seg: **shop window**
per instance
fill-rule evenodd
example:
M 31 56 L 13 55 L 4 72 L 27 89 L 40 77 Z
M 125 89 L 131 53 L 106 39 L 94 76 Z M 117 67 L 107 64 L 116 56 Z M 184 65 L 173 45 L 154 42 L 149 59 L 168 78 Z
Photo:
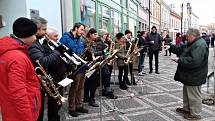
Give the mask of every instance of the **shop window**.
M 95 2 L 92 0 L 82 0 L 81 3 L 81 22 L 85 24 L 86 26 L 91 27 L 95 27 Z

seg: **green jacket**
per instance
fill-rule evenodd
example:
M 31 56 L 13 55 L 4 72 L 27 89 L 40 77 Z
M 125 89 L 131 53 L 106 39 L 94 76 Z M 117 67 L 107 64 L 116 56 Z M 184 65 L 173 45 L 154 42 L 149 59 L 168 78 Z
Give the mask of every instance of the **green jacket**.
M 184 84 L 190 86 L 199 86 L 205 83 L 208 71 L 208 60 L 209 50 L 205 41 L 201 38 L 197 38 L 194 42 L 189 44 L 189 43 L 177 45 L 170 45 L 170 50 L 171 52 L 176 54 L 179 55 L 178 66 L 175 75 L 174 79 L 177 81 L 179 81 Z
M 124 60 L 127 53 L 126 46 L 125 47 L 120 49 L 117 53 L 116 56 L 118 57 L 117 60 L 117 66 L 126 66 L 128 65 L 124 63 Z M 118 43 L 116 43 L 116 49 L 119 49 L 120 48 Z

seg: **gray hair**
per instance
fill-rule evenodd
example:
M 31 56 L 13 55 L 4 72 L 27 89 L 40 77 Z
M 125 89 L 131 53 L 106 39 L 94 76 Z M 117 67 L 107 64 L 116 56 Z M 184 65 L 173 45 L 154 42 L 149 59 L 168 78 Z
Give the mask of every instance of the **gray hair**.
M 47 24 L 49 22 L 47 20 L 41 17 L 36 17 L 38 18 L 32 18 L 31 20 L 36 24 L 38 29 L 41 27 L 41 24 Z
M 55 33 L 59 33 L 58 32 L 55 28 L 48 27 L 46 33 L 47 31 L 47 35 L 51 35 Z
M 194 28 L 189 28 L 186 34 L 189 35 L 193 35 L 195 37 L 200 37 L 200 31 L 198 29 Z

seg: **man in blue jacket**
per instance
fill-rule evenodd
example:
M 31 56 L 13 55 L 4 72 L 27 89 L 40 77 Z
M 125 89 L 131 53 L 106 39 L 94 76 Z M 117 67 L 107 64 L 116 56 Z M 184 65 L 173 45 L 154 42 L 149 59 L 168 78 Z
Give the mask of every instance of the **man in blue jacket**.
M 82 91 L 84 87 L 85 79 L 85 74 L 83 73 L 78 73 L 73 77 L 74 83 L 72 83 L 69 92 L 69 98 L 68 96 L 69 104 L 69 114 L 74 117 L 76 117 L 80 114 L 78 112 L 84 113 L 88 113 L 88 110 L 84 108 L 83 109 L 81 98 Z M 84 31 L 85 27 L 86 26 L 81 23 L 75 23 L 72 30 L 69 32 L 64 33 L 64 34 L 60 40 L 60 44 L 61 43 L 68 47 L 71 51 L 70 55 L 71 54 L 74 53 L 78 55 L 82 55 L 80 54 L 84 52 L 84 44 L 82 39 L 81 38 L 82 35 Z
M 198 29 L 190 28 L 187 32 L 187 38 L 188 42 L 186 44 L 174 45 L 170 45 L 170 49 L 169 50 L 173 53 L 179 55 L 179 58 L 172 60 L 178 63 L 178 66 L 175 75 L 174 80 L 179 81 L 184 84 L 183 87 L 183 108 L 178 108 L 177 107 L 176 112 L 182 113 L 184 114 L 184 118 L 190 120 L 197 120 L 201 119 L 200 112 L 201 114 L 202 108 L 202 107 L 201 85 L 205 83 L 206 81 L 207 74 L 208 70 L 208 47 L 204 39 L 200 37 L 200 33 Z

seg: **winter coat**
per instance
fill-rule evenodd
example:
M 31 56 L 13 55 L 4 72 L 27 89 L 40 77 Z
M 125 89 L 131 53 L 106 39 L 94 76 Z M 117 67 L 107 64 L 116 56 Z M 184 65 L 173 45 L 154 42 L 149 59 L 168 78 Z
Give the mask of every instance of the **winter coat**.
M 138 47 L 139 45 L 140 48 L 144 48 L 139 52 L 142 53 L 146 53 L 147 51 L 147 43 L 145 38 L 143 37 L 139 37 Z
M 17 40 L 8 36 L 5 37 L 0 39 L 0 78 L 1 76 L 0 83 L 0 104 L 2 115 L 2 117 L 3 121 L 36 121 L 38 117 L 41 105 L 40 88 L 40 84 L 32 63 L 28 56 L 27 49 L 28 47 L 25 45 L 23 45 Z
M 124 61 L 126 57 L 125 57 L 127 53 L 128 49 L 127 51 L 126 46 L 125 47 L 120 49 L 118 42 L 116 45 L 117 50 L 118 48 L 119 50 L 116 55 L 117 55 L 118 59 L 117 57 L 117 66 L 126 66 L 128 65 L 124 63 Z
M 147 43 L 149 47 L 149 51 L 161 51 L 161 47 L 162 41 L 163 40 L 161 36 L 159 35 L 161 34 L 155 33 L 151 33 L 153 32 L 149 33 L 147 36 L 147 40 L 146 38 L 147 42 Z M 155 43 L 152 42 L 153 40 L 154 42 Z
M 195 42 L 195 39 L 194 42 L 189 44 L 190 43 L 184 44 L 176 45 L 170 45 L 170 50 L 171 52 L 176 54 L 179 55 L 178 66 L 175 75 L 174 79 L 177 81 L 179 81 L 184 84 L 190 86 L 199 86 L 205 83 L 206 81 L 207 74 L 208 70 L 208 56 L 209 52 L 208 51 L 208 47 L 205 41 L 201 38 L 197 38 Z
M 47 73 L 51 75 L 56 83 L 64 79 L 65 77 L 66 66 L 67 66 L 65 62 L 60 58 L 61 54 L 56 50 L 51 50 L 46 40 L 44 40 L 42 44 L 37 40 L 29 49 L 29 53 L 30 57 L 34 63 L 35 68 L 37 66 L 39 66 L 35 63 L 37 59 L 46 71 Z
M 69 48 L 69 49 L 73 49 L 72 50 L 75 54 L 80 55 L 84 50 L 84 44 L 82 39 L 80 38 L 82 37 L 75 38 L 74 35 L 73 36 L 71 32 L 65 32 L 61 38 L 59 42 L 62 44 L 63 44 Z

